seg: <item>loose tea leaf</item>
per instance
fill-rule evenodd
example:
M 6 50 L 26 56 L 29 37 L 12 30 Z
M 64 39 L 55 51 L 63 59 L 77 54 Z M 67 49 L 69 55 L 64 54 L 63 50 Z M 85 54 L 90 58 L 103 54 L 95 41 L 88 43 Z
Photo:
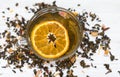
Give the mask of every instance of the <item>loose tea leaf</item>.
M 109 52 L 110 54 L 110 59 L 111 61 L 115 60 L 115 56 L 111 54 L 113 53 Z
M 109 66 L 109 64 L 104 64 L 105 68 L 109 71 L 104 74 L 106 74 L 111 73 L 109 72 L 113 72 L 112 71 Z
M 11 70 L 15 73 L 17 72 L 15 70 Z
M 74 71 L 72 70 L 68 70 L 67 72 L 67 76 L 65 77 L 78 77 L 74 75 L 73 74 Z
M 19 6 L 19 3 L 16 3 L 15 5 L 16 7 Z
M 90 67 L 90 65 L 87 65 L 83 59 L 81 62 L 80 60 L 80 63 L 81 67 L 86 68 Z
M 80 6 L 80 4 L 77 4 L 77 6 Z
M 86 77 L 91 77 L 87 75 Z

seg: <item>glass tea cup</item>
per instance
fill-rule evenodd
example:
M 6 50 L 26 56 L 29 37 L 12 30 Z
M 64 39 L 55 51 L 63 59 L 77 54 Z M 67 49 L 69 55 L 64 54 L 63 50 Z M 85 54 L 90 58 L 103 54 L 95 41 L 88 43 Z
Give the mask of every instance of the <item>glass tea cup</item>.
M 72 12 L 60 7 L 50 6 L 52 7 L 42 9 L 35 14 L 30 20 L 27 25 L 26 30 L 26 36 L 28 44 L 31 50 L 39 57 L 45 60 L 63 60 L 70 57 L 71 56 L 75 53 L 79 46 L 81 42 L 83 34 L 83 30 L 82 25 L 75 15 Z M 69 47 L 67 51 L 62 55 L 60 57 L 54 58 L 47 58 L 40 55 L 38 51 L 36 51 L 32 44 L 32 41 L 30 37 L 31 37 L 31 33 L 34 28 L 36 24 L 41 23 L 43 23 L 47 21 L 54 21 L 58 22 L 64 26 L 64 28 L 68 31 L 69 41 Z

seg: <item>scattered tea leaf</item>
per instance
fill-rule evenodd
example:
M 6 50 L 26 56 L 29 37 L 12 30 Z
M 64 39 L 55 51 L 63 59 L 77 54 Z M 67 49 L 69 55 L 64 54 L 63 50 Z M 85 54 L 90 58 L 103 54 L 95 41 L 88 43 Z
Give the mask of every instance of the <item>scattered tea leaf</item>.
M 90 65 L 87 65 L 84 60 L 81 60 L 80 63 L 81 67 L 86 68 L 90 67 Z
M 109 66 L 109 64 L 104 64 L 105 68 L 109 71 L 104 74 L 106 74 L 111 73 L 109 72 L 113 72 L 112 71 Z

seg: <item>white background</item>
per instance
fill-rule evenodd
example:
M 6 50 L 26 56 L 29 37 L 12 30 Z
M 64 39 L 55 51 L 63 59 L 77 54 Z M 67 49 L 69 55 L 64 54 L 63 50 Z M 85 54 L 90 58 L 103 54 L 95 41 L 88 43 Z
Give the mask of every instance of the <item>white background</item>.
M 111 51 L 119 60 L 120 58 L 120 0 L 57 0 L 57 5 L 61 7 L 67 8 L 71 8 L 75 9 L 79 12 L 81 12 L 83 10 L 91 11 L 95 13 L 100 17 L 102 21 L 106 26 L 110 27 L 110 30 L 107 31 L 108 36 L 111 38 Z M 99 67 L 96 69 L 93 68 L 83 69 L 80 67 L 79 66 L 80 59 L 77 59 L 77 62 L 74 64 L 78 66 L 78 68 L 75 68 L 73 73 L 79 77 L 86 77 L 84 76 L 89 75 L 91 77 L 120 77 L 120 73 L 119 75 L 117 71 L 120 70 L 120 60 L 112 62 L 108 59 L 110 58 L 103 55 L 105 54 L 100 53 L 100 55 L 96 54 L 95 57 L 94 55 L 95 61 L 91 63 L 93 63 Z M 52 4 L 51 3 L 55 0 L 0 0 L 0 32 L 5 31 L 3 30 L 7 27 L 4 26 L 4 20 L 1 18 L 3 14 L 1 13 L 4 9 L 5 11 L 7 7 L 13 8 L 14 9 L 14 13 L 6 13 L 10 16 L 13 17 L 13 16 L 15 12 L 19 13 L 23 16 L 27 18 L 30 18 L 31 16 L 26 15 L 26 11 L 24 10 L 23 10 L 26 5 L 31 6 L 35 3 L 38 2 L 43 2 Z M 27 69 L 27 67 L 25 67 L 25 69 L 23 73 L 17 72 L 15 75 L 10 69 L 10 68 L 5 69 L 1 68 L 0 69 L 0 77 L 34 77 L 34 75 L 32 71 L 32 69 Z M 105 75 L 105 72 L 107 72 L 103 65 L 105 63 L 109 63 L 110 65 L 111 70 L 112 68 L 112 73 Z M 5 63 L 6 62 L 0 59 L 0 66 L 4 65 Z M 19 5 L 17 9 L 15 6 L 15 3 L 17 3 L 18 1 Z M 0 38 L 0 43 L 1 45 L 4 41 L 3 42 Z M 77 4 L 81 4 L 81 6 L 79 7 L 77 7 Z M 84 73 L 82 72 L 83 70 L 84 72 Z M 88 62 L 89 64 L 89 61 Z

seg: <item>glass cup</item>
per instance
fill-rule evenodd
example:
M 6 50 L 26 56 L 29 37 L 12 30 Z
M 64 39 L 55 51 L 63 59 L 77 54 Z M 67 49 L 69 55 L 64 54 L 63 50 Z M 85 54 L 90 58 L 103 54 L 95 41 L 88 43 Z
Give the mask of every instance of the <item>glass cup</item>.
M 46 8 L 45 8 L 37 12 L 30 20 L 27 25 L 26 32 L 27 41 L 30 48 L 33 52 L 35 52 L 36 55 L 41 58 L 47 60 L 63 60 L 71 56 L 75 53 L 79 46 L 81 42 L 83 34 L 83 30 L 82 25 L 75 15 L 72 12 L 60 7 L 50 6 L 52 7 Z M 55 59 L 50 58 L 50 59 L 43 57 L 36 51 L 35 50 L 32 45 L 30 37 L 31 32 L 36 23 L 41 23 L 47 21 L 53 21 L 53 20 L 58 22 L 60 23 L 67 29 L 70 42 L 69 48 L 67 52 L 63 55 L 58 58 L 53 58 Z

